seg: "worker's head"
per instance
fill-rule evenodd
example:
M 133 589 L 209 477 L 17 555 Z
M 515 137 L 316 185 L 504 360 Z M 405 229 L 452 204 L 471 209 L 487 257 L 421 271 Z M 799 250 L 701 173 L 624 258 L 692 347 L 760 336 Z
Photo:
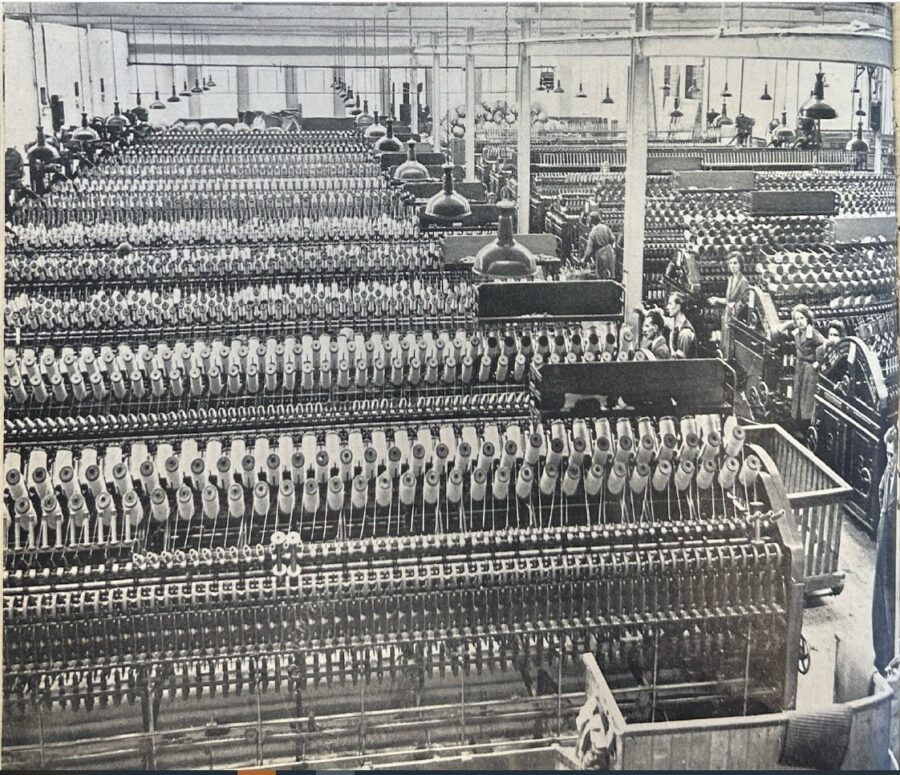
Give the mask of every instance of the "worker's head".
M 827 328 L 827 339 L 830 344 L 835 344 L 846 335 L 846 330 L 842 321 L 835 319 L 829 321 Z
M 735 251 L 729 253 L 726 260 L 726 264 L 729 271 L 734 275 L 736 275 L 743 272 L 743 257 L 739 252 Z
M 132 246 L 127 242 L 123 242 L 116 248 L 116 253 L 119 258 L 124 258 L 132 253 Z
M 809 325 L 815 325 L 815 320 L 812 312 L 808 306 L 804 304 L 798 304 L 793 307 L 791 314 L 794 323 L 799 329 L 804 329 Z
M 666 312 L 670 317 L 674 317 L 683 310 L 685 298 L 680 292 L 672 292 L 668 297 L 666 307 Z
M 590 223 L 592 226 L 596 225 L 600 223 L 600 213 L 594 210 L 590 212 L 589 217 Z
M 643 322 L 642 331 L 644 337 L 649 340 L 655 339 L 662 331 L 664 327 L 664 322 L 661 312 L 657 309 L 652 309 L 647 314 Z
M 891 426 L 885 435 L 884 439 L 886 451 L 889 461 L 890 462 L 895 456 L 896 452 L 897 430 L 896 426 Z

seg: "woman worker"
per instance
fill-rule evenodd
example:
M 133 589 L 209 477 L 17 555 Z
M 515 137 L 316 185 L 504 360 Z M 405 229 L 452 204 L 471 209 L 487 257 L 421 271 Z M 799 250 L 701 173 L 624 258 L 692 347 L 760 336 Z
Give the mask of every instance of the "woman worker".
M 791 320 L 784 324 L 779 332 L 774 332 L 774 337 L 780 335 L 792 335 L 795 348 L 795 365 L 791 403 L 791 417 L 795 426 L 795 430 L 800 438 L 804 438 L 812 420 L 815 403 L 815 396 L 818 379 L 816 364 L 816 350 L 826 342 L 820 331 L 815 330 L 815 320 L 809 307 L 803 304 L 798 304 L 791 311 Z
M 743 256 L 737 252 L 731 252 L 726 259 L 727 267 L 730 273 L 725 296 L 721 297 L 710 297 L 709 301 L 710 305 L 720 305 L 724 306 L 721 325 L 721 337 L 720 348 L 723 359 L 729 360 L 732 354 L 730 322 L 742 304 L 746 304 L 749 294 L 750 285 L 743 273 Z

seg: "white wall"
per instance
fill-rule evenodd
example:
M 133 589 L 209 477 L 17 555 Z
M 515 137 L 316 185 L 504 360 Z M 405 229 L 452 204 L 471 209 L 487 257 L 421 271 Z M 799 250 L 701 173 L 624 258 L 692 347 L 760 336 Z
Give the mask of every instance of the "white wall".
M 35 50 L 37 57 L 37 85 L 47 87 L 47 95 L 57 94 L 64 102 L 66 123 L 79 124 L 81 110 L 85 108 L 90 115 L 110 115 L 113 109 L 116 74 L 122 107 L 128 107 L 132 102 L 125 97 L 128 89 L 127 72 L 127 44 L 125 33 L 115 33 L 115 69 L 112 60 L 113 49 L 109 29 L 78 30 L 70 25 L 35 24 L 33 48 L 31 31 L 27 22 L 6 19 L 4 26 L 4 71 L 5 87 L 4 100 L 6 145 L 24 151 L 25 145 L 35 139 L 35 127 L 40 120 L 49 132 L 52 124 L 49 105 L 37 110 L 34 82 Z M 80 97 L 75 97 L 75 81 L 80 83 Z M 47 60 L 46 75 L 44 65 L 44 39 L 46 43 Z M 100 89 L 100 78 L 104 81 L 104 94 Z M 79 65 L 79 43 L 81 50 L 81 69 Z

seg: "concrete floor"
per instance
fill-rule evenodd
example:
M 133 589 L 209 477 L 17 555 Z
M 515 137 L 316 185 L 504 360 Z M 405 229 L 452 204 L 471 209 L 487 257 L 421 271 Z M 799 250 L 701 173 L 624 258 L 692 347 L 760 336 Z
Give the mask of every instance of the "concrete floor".
M 804 710 L 831 703 L 835 662 L 835 634 L 841 637 L 841 649 L 868 673 L 872 673 L 874 655 L 871 626 L 871 609 L 874 584 L 875 541 L 846 514 L 843 522 L 840 555 L 840 569 L 846 574 L 845 587 L 838 596 L 826 595 L 809 599 L 804 614 L 802 631 L 808 642 L 811 655 L 811 666 L 808 674 L 799 677 L 797 709 Z

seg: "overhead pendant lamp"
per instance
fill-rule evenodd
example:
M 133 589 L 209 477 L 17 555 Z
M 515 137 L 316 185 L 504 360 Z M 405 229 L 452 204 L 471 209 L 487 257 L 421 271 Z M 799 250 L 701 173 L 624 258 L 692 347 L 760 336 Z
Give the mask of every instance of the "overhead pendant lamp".
M 769 92 L 768 87 L 768 82 L 766 81 L 764 85 L 764 90 L 759 100 L 766 101 L 772 101 L 772 97 Z
M 819 63 L 819 70 L 816 74 L 816 81 L 811 98 L 804 103 L 801 107 L 807 118 L 820 121 L 833 119 L 837 117 L 837 112 L 833 106 L 826 102 L 824 98 L 825 76 L 821 69 L 821 63 Z
M 863 117 L 866 115 L 866 111 L 863 110 L 862 100 L 860 96 L 858 103 L 858 106 L 855 112 L 856 117 Z
M 514 203 L 506 198 L 497 203 L 498 217 L 498 230 L 497 239 L 481 248 L 476 255 L 473 270 L 476 276 L 487 278 L 514 278 L 521 279 L 534 277 L 537 272 L 537 260 L 533 253 L 514 239 L 512 226 L 516 208 Z
M 354 93 L 352 88 L 349 88 L 346 96 L 343 102 L 344 108 L 352 108 L 354 105 Z
M 115 35 L 112 24 L 112 17 L 109 18 L 111 64 L 113 72 L 114 90 L 114 112 L 105 121 L 105 125 L 110 132 L 114 134 L 119 134 L 129 126 L 129 121 L 121 112 L 118 96 L 117 81 L 117 70 L 115 54 Z
M 355 102 L 353 106 L 349 112 L 351 116 L 356 117 L 362 114 L 361 102 L 358 92 L 355 96 Z
M 395 180 L 407 182 L 426 180 L 430 178 L 427 168 L 417 160 L 415 151 L 416 143 L 415 139 L 410 139 L 407 143 L 407 160 L 398 166 L 395 171 L 393 177 Z
M 561 86 L 561 82 L 557 79 L 556 83 L 556 87 L 553 90 L 554 93 L 560 94 L 564 93 L 564 89 Z
M 142 104 L 140 82 L 140 66 L 136 62 L 135 67 L 136 89 L 135 100 L 137 106 L 133 109 L 133 113 L 141 122 L 145 122 L 149 119 L 149 114 L 146 108 Z M 136 46 L 137 43 L 135 17 L 132 17 L 132 37 Z
M 582 65 L 583 59 L 579 58 L 579 79 L 578 90 L 575 97 L 579 99 L 586 99 L 587 95 L 583 88 L 583 69 Z M 579 34 L 582 39 L 584 36 L 584 18 L 582 13 L 580 20 L 580 27 Z
M 396 152 L 402 151 L 402 146 L 400 142 L 393 134 L 393 121 L 389 118 L 386 122 L 386 134 L 378 139 L 374 146 L 374 152 L 379 155 L 383 153 Z
M 191 93 L 187 83 L 186 78 L 183 82 L 183 88 L 179 95 L 183 97 L 190 97 Z M 184 32 L 182 31 L 180 32 L 181 38 L 182 58 L 183 62 L 187 62 L 186 58 L 184 38 Z
M 199 81 L 199 77 L 195 75 L 195 83 L 191 91 L 192 94 L 200 94 L 204 91 L 200 86 Z M 194 37 L 194 43 L 196 47 L 196 34 Z
M 373 114 L 373 123 L 367 127 L 365 131 L 364 136 L 367 140 L 374 141 L 378 140 L 386 135 L 386 129 L 380 122 L 379 113 L 376 109 Z
M 443 166 L 443 184 L 442 189 L 429 199 L 426 205 L 425 214 L 436 221 L 449 224 L 459 221 L 471 215 L 471 207 L 467 199 L 453 189 L 453 181 L 452 177 L 453 167 L 451 154 L 452 148 L 448 138 L 448 161 Z M 445 93 L 449 96 L 449 2 L 445 2 Z M 434 116 L 435 126 L 435 131 L 438 131 L 438 116 Z M 449 127 L 450 106 L 448 98 L 448 131 Z
M 443 188 L 428 200 L 425 210 L 425 214 L 432 219 L 439 222 L 448 224 L 457 222 L 471 215 L 471 208 L 467 199 L 458 193 L 454 191 L 452 178 L 453 164 L 448 162 L 443 165 Z
M 386 28 L 386 55 L 387 77 L 387 86 L 390 96 L 387 118 L 391 123 L 396 117 L 394 113 L 395 108 L 391 61 L 391 45 L 390 22 L 390 14 L 392 9 L 390 4 L 386 4 L 385 8 Z M 449 102 L 449 94 L 447 98 Z
M 614 104 L 614 100 L 610 95 L 609 85 L 607 85 L 605 91 L 605 95 L 601 102 L 604 104 Z
M 207 86 L 211 89 L 216 87 L 218 85 L 214 81 L 213 77 L 211 72 L 210 72 L 207 79 Z M 207 46 L 208 53 L 211 49 L 211 43 L 208 36 L 208 48 Z M 209 53 L 207 61 L 209 65 Z
M 674 100 L 673 110 L 670 113 L 670 119 L 676 120 L 682 118 L 684 114 L 679 107 L 680 102 L 679 97 L 675 97 Z
M 773 138 L 783 145 L 793 142 L 795 138 L 795 132 L 787 125 L 787 111 L 783 109 L 781 116 L 781 124 L 773 131 Z
M 100 140 L 99 134 L 89 125 L 87 112 L 82 112 L 81 126 L 74 131 L 72 135 L 72 140 L 76 142 L 80 143 L 84 146 Z
M 727 115 L 727 105 L 723 100 L 722 111 L 715 120 L 715 127 L 720 128 L 726 126 L 730 126 L 734 123 L 732 119 Z
M 869 145 L 863 138 L 863 123 L 860 119 L 858 123 L 856 133 L 848 142 L 845 149 L 847 151 L 859 154 L 867 154 L 869 150 Z
M 201 85 L 202 91 L 209 91 L 209 86 L 204 75 L 202 71 L 203 59 L 203 36 L 201 33 L 200 37 L 201 41 L 200 60 L 200 67 Z
M 172 69 L 172 73 L 171 96 L 165 100 L 169 103 L 178 103 L 181 101 L 176 93 L 175 76 L 174 53 L 172 42 L 172 29 L 170 25 L 169 29 L 170 45 L 170 58 Z
M 369 114 L 368 101 L 366 98 L 363 102 L 362 110 L 356 117 L 356 121 L 355 121 L 357 128 L 366 129 L 373 124 L 373 117 Z

